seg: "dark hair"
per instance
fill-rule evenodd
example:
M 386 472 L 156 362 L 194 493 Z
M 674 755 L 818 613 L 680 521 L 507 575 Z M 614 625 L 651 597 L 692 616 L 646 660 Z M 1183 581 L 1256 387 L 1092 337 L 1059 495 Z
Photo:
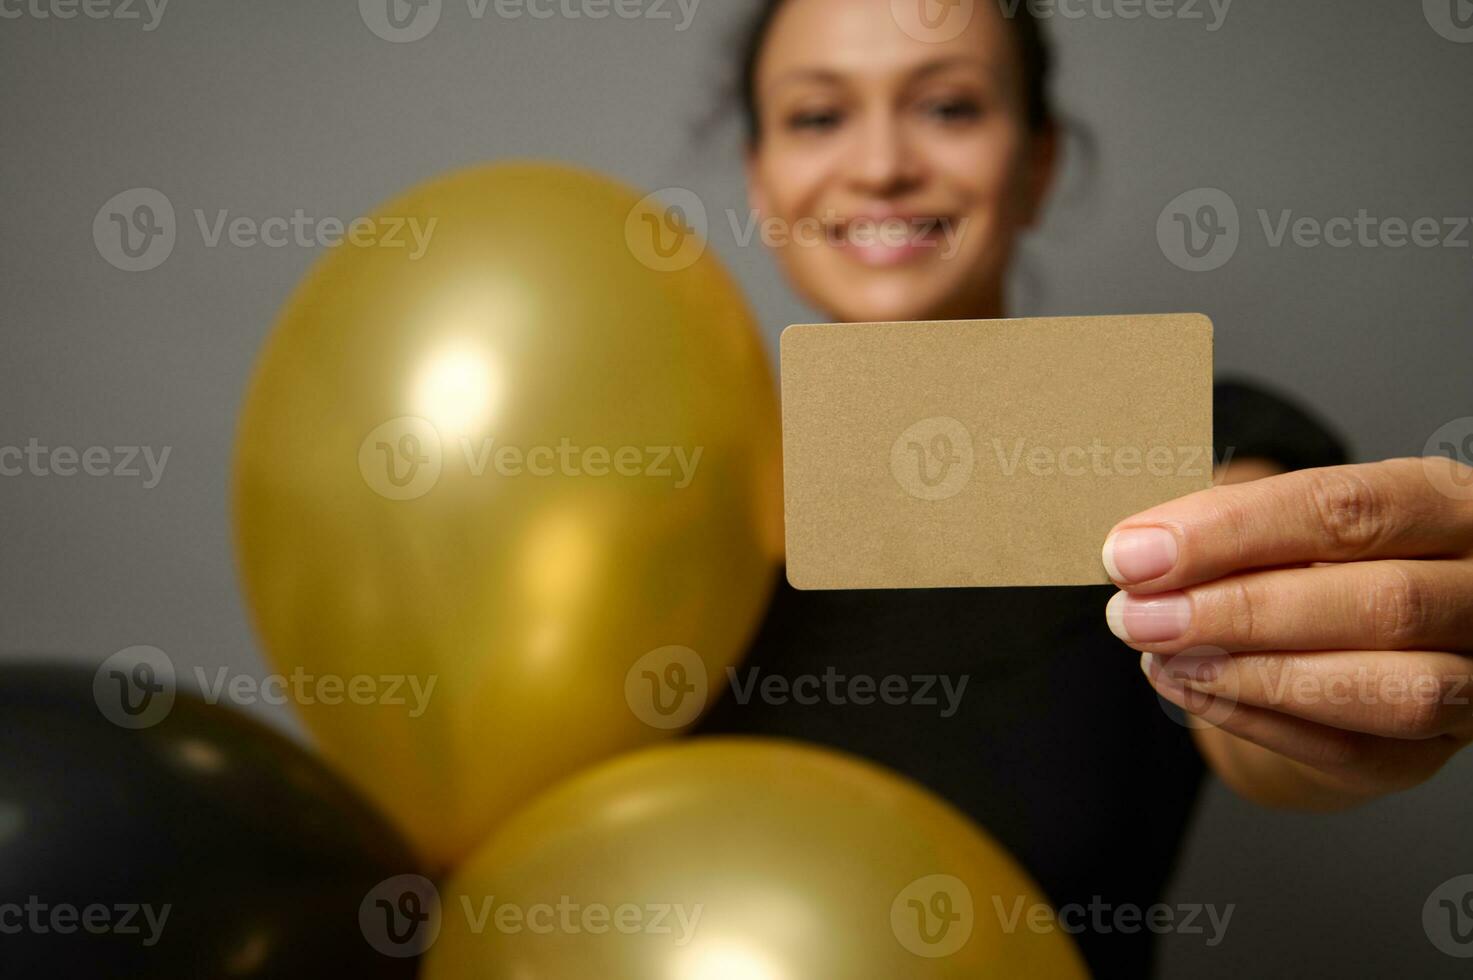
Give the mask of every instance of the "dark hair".
M 1016 10 L 1009 11 L 1000 4 L 999 11 L 1012 29 L 1018 45 L 1023 74 L 1026 121 L 1035 132 L 1054 124 L 1055 114 L 1049 92 L 1053 61 L 1051 49 L 1040 21 L 1030 13 L 1027 4 L 1015 4 Z M 756 92 L 757 65 L 775 17 L 785 0 L 759 0 L 758 9 L 746 32 L 741 48 L 740 74 L 737 83 L 746 136 L 749 143 L 756 143 L 761 134 Z

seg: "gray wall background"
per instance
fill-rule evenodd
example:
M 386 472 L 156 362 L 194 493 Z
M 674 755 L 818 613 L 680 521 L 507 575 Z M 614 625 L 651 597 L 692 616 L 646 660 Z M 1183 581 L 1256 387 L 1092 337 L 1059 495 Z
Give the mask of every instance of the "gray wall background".
M 188 212 L 352 217 L 430 174 L 486 158 L 548 156 L 593 166 L 650 189 L 679 185 L 698 192 L 714 216 L 743 205 L 734 123 L 701 141 L 687 127 L 711 106 L 745 2 L 704 0 L 684 33 L 674 20 L 473 19 L 464 0 L 447 0 L 437 28 L 418 43 L 390 44 L 369 32 L 352 2 L 174 0 L 152 32 L 137 20 L 41 19 L 30 13 L 0 22 L 1 269 L 0 444 L 172 446 L 163 482 L 149 490 L 133 479 L 0 478 L 0 651 L 61 651 L 93 662 L 134 643 L 162 647 L 184 671 L 197 665 L 265 675 L 237 597 L 225 493 L 234 419 L 253 358 L 280 304 L 317 255 L 310 248 L 205 248 Z M 1017 314 L 1204 311 L 1216 320 L 1219 366 L 1291 389 L 1342 428 L 1364 459 L 1419 452 L 1437 427 L 1471 413 L 1473 249 L 1461 248 L 1269 247 L 1257 211 L 1315 216 L 1473 216 L 1473 45 L 1444 38 L 1430 25 L 1442 0 L 1238 0 L 1215 31 L 1203 19 L 1054 18 L 1063 106 L 1095 132 L 1100 158 L 1089 176 L 1072 167 L 1045 227 L 1030 244 L 1015 303 Z M 1166 938 L 1165 977 L 1466 976 L 1467 963 L 1438 953 L 1422 932 L 1421 909 L 1434 886 L 1473 867 L 1473 835 L 1467 833 L 1473 754 L 1466 754 L 1429 787 L 1330 819 L 1263 812 L 1215 788 L 1195 827 L 1175 900 L 1238 904 L 1225 943 L 1209 950 L 1198 936 Z M 125 274 L 103 261 L 90 235 L 94 214 L 113 194 L 138 185 L 162 190 L 181 215 L 178 245 L 166 263 L 149 273 Z M 1240 249 L 1223 268 L 1191 274 L 1168 262 L 1156 238 L 1157 215 L 1178 194 L 1201 186 L 1224 189 L 1242 213 Z M 758 244 L 742 249 L 719 223 L 712 240 L 748 289 L 772 342 L 784 324 L 813 317 L 792 299 Z M 272 721 L 295 730 L 284 711 L 261 708 Z

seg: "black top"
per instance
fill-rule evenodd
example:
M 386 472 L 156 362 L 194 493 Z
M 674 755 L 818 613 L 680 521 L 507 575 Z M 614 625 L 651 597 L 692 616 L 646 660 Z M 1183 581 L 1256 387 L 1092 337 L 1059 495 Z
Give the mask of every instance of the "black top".
M 908 703 L 844 703 L 848 698 L 819 697 L 809 704 L 750 696 L 743 705 L 729 690 L 697 730 L 701 734 L 760 734 L 797 738 L 846 750 L 910 776 L 962 809 L 1014 855 L 1045 891 L 1056 908 L 1079 905 L 1064 921 L 1086 930 L 1074 936 L 1096 977 L 1147 977 L 1151 967 L 1152 933 L 1093 930 L 1091 904 L 1145 910 L 1160 900 L 1202 782 L 1204 767 L 1187 731 L 1163 706 L 1138 670 L 1139 655 L 1114 638 L 1104 623 L 1104 607 L 1113 587 L 801 592 L 781 583 L 748 658 L 737 674 L 744 687 L 752 677 L 836 677 L 841 691 L 847 678 L 913 677 L 907 691 L 918 696 L 927 676 L 944 678 L 954 693 L 966 677 L 961 697 L 949 699 L 943 682 Z M 1240 384 L 1221 384 L 1215 396 L 1215 427 L 1219 458 L 1231 447 L 1235 458 L 1266 457 L 1290 469 L 1344 462 L 1344 449 L 1319 423 L 1280 397 Z

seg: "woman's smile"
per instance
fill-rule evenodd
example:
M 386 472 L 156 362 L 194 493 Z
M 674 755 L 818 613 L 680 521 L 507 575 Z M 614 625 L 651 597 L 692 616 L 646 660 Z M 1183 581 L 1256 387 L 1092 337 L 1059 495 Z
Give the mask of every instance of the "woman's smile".
M 964 231 L 966 220 L 958 221 L 950 215 L 900 214 L 868 213 L 846 218 L 831 224 L 829 240 L 841 255 L 867 268 L 891 268 L 923 261 L 948 258 L 955 253 L 955 241 Z

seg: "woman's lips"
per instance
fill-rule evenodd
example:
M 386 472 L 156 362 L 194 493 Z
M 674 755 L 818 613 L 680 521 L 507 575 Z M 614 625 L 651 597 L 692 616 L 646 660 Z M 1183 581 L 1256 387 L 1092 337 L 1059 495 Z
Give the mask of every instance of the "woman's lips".
M 919 216 L 875 218 L 860 216 L 835 225 L 829 240 L 839 252 L 859 264 L 872 268 L 889 268 L 937 256 L 947 240 L 945 232 L 950 218 L 934 216 Z

